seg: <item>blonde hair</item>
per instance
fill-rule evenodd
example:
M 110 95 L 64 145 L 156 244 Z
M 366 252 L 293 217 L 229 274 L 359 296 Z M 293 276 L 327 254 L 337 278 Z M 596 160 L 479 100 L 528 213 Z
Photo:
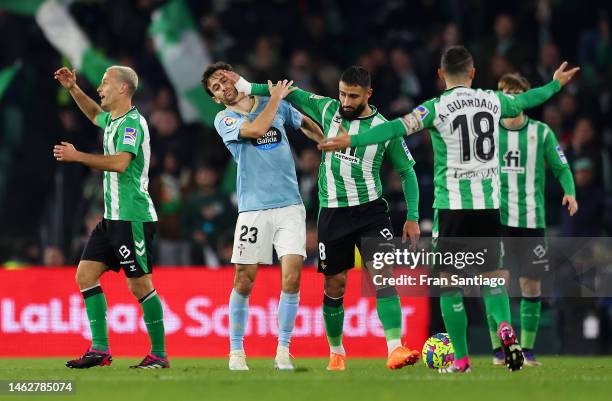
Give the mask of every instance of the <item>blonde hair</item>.
M 137 73 L 130 67 L 126 66 L 115 65 L 107 68 L 106 71 L 114 70 L 118 72 L 118 76 L 120 80 L 128 85 L 129 96 L 132 96 L 138 88 L 138 84 L 139 80 Z

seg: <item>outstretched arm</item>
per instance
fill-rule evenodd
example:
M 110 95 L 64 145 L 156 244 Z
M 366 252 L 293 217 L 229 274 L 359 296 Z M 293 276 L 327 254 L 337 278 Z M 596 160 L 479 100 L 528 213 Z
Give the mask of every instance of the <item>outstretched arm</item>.
M 517 95 L 507 95 L 497 91 L 496 93 L 500 101 L 501 109 L 501 117 L 517 117 L 523 110 L 536 107 L 545 102 L 555 94 L 565 85 L 569 82 L 574 75 L 581 69 L 577 67 L 566 71 L 567 62 L 563 62 L 559 68 L 555 72 L 553 76 L 553 80 L 547 84 L 542 86 Z
M 290 87 L 293 81 L 283 80 L 285 81 L 278 81 L 277 85 L 273 86 L 271 81 L 267 81 L 270 88 L 270 100 L 259 115 L 251 122 L 244 123 L 240 128 L 240 136 L 243 138 L 259 138 L 265 135 L 269 129 L 280 106 L 282 100 L 289 93 L 295 89 Z
M 334 99 L 326 97 L 320 96 L 298 88 L 291 88 L 296 89 L 286 96 L 286 100 L 293 104 L 302 112 L 307 115 L 320 125 L 322 126 L 322 111 L 326 104 Z M 268 85 L 262 84 L 251 83 L 233 71 L 223 71 L 223 75 L 231 82 L 233 82 L 237 91 L 249 95 L 266 96 L 270 96 L 270 89 Z
M 76 83 L 76 70 L 71 70 L 63 66 L 54 73 L 54 77 L 62 86 L 68 90 L 70 94 L 77 104 L 80 109 L 93 124 L 97 126 L 96 118 L 99 113 L 103 112 L 102 108 L 91 98 L 82 91 L 80 87 Z

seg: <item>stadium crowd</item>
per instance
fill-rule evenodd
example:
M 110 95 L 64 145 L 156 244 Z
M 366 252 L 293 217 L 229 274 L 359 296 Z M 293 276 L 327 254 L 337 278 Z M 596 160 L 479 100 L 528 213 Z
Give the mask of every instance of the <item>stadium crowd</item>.
M 481 0 L 463 1 L 368 2 L 362 1 L 192 1 L 188 2 L 212 60 L 225 60 L 253 82 L 290 78 L 300 87 L 322 95 L 337 97 L 339 75 L 345 67 L 357 63 L 372 72 L 374 93 L 371 101 L 387 119 L 398 116 L 444 89 L 435 74 L 443 48 L 463 43 L 474 53 L 477 66 L 476 87 L 496 89 L 498 79 L 505 73 L 519 71 L 536 87 L 546 82 L 563 59 L 582 67 L 581 75 L 546 106 L 527 113 L 552 127 L 564 149 L 574 173 L 580 210 L 571 220 L 560 204 L 562 190 L 550 173 L 547 182 L 547 218 L 551 235 L 576 236 L 607 236 L 612 230 L 610 207 L 612 203 L 612 119 L 612 50 L 609 15 L 594 8 L 591 13 L 581 13 L 581 1 L 556 2 L 544 0 L 505 4 Z M 0 216 L 4 225 L 0 238 L 0 264 L 75 265 L 88 235 L 102 215 L 101 174 L 78 165 L 58 165 L 51 156 L 52 144 L 65 139 L 84 151 L 101 152 L 101 132 L 89 124 L 51 75 L 65 61 L 46 41 L 33 19 L 0 12 L 0 35 L 24 40 L 3 41 L 0 66 L 20 59 L 24 65 L 0 104 Z M 156 57 L 146 33 L 151 11 L 161 3 L 153 0 L 112 2 L 74 2 L 70 9 L 98 49 L 112 58 L 135 69 L 144 83 L 135 97 L 137 107 L 148 120 L 152 136 L 151 191 L 159 216 L 158 265 L 206 265 L 212 268 L 229 265 L 236 214 L 235 191 L 235 165 L 214 128 L 201 124 L 185 124 L 181 120 L 174 91 Z M 298 132 L 290 132 L 301 193 L 308 213 L 307 264 L 316 263 L 317 179 L 321 154 L 307 138 Z M 415 135 L 408 139 L 419 181 L 421 228 L 425 235 L 431 230 L 433 193 L 433 156 L 429 135 Z M 396 229 L 400 232 L 406 213 L 400 179 L 391 169 L 384 169 L 384 187 Z M 96 90 L 81 77 L 78 83 L 92 96 Z M 108 21 L 101 30 L 100 20 Z

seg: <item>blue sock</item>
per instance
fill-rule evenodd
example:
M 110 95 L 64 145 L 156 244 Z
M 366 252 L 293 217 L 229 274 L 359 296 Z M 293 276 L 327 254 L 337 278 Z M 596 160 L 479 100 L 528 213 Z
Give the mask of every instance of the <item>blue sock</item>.
M 278 307 L 278 316 L 279 332 L 278 343 L 282 346 L 289 347 L 289 345 L 297 314 L 299 305 L 299 292 L 292 294 L 281 291 Z
M 239 350 L 243 350 L 243 344 L 244 334 L 248 319 L 248 307 L 249 309 L 248 301 L 249 297 L 240 294 L 234 289 L 232 289 L 229 305 L 230 341 L 230 351 Z

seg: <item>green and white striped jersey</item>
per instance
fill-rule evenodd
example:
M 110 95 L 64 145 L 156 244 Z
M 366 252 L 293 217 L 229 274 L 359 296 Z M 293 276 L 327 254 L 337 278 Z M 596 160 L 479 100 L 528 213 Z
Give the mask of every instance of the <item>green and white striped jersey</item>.
M 499 124 L 500 118 L 518 116 L 523 110 L 540 105 L 561 89 L 560 81 L 554 80 L 545 85 L 517 95 L 507 95 L 503 93 L 460 86 L 448 89 L 439 97 L 425 102 L 400 119 L 388 122 L 351 138 L 351 146 L 374 144 L 419 131 L 427 128 L 431 135 L 434 153 L 434 173 L 435 199 L 433 207 L 439 209 L 499 209 L 499 164 L 498 160 Z
M 545 166 L 550 167 L 555 175 L 561 182 L 566 194 L 576 196 L 571 171 L 564 154 L 552 130 L 544 123 L 525 117 L 523 124 L 515 129 L 507 129 L 502 122 L 500 126 L 499 155 L 500 170 L 501 222 L 505 225 L 513 227 L 530 228 L 545 228 Z
M 499 94 L 493 91 L 460 87 L 456 87 L 445 91 L 440 97 L 428 101 L 419 106 L 415 110 L 422 120 L 424 128 L 428 128 L 431 136 L 434 153 L 434 175 L 435 195 L 434 208 L 451 209 L 499 209 L 499 174 L 497 146 L 499 134 L 498 124 L 502 113 L 502 105 Z
M 396 171 L 401 172 L 412 167 L 415 163 L 403 138 L 394 138 L 383 143 L 365 146 L 351 147 L 341 151 L 323 152 L 319 173 L 319 199 L 321 207 L 333 208 L 360 205 L 377 199 L 382 196 L 382 187 L 379 172 L 386 153 Z M 353 120 L 344 120 L 340 114 L 340 102 L 336 99 L 320 96 L 298 89 L 287 96 L 287 100 L 291 102 L 295 107 L 315 121 L 322 129 L 326 138 L 334 137 L 340 133 L 339 129 L 340 125 L 351 135 L 355 135 L 387 121 L 373 106 L 371 115 Z M 269 95 L 267 85 L 253 84 L 252 94 L 259 95 Z M 417 216 L 418 210 L 408 211 L 413 214 Z
M 105 206 L 104 218 L 111 220 L 118 220 L 144 222 L 157 221 L 157 215 L 152 201 L 148 191 L 148 173 L 151 153 L 149 132 L 147 122 L 134 107 L 125 114 L 119 117 L 112 119 L 109 112 L 99 113 L 96 119 L 97 125 L 104 129 L 103 147 L 105 155 L 112 155 L 122 152 L 130 152 L 133 157 L 126 170 L 122 173 L 103 171 L 103 183 Z

